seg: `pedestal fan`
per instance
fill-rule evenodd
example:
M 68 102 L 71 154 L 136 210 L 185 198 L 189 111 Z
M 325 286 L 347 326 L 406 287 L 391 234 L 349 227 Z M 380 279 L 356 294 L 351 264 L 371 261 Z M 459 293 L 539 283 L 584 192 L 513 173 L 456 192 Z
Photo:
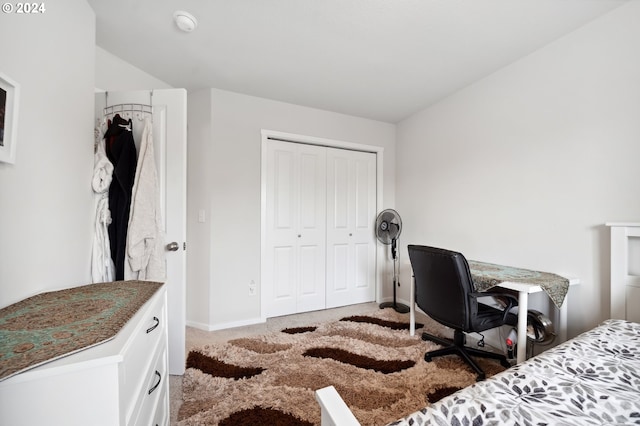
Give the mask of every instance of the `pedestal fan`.
M 379 241 L 386 245 L 390 245 L 391 253 L 393 261 L 393 302 L 384 302 L 379 305 L 380 309 L 391 307 L 395 309 L 398 313 L 409 313 L 409 307 L 405 305 L 396 302 L 396 286 L 400 286 L 398 275 L 398 267 L 397 242 L 402 230 L 402 222 L 398 213 L 392 209 L 386 209 L 379 214 L 376 220 L 375 229 L 376 236 Z

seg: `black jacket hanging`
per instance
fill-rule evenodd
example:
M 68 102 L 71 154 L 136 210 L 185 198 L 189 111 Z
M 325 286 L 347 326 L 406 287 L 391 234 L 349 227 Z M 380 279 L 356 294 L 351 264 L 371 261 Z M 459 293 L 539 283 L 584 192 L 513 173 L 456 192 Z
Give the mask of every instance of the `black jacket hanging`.
M 109 207 L 112 217 L 112 221 L 108 228 L 110 242 L 111 256 L 115 265 L 115 280 L 124 280 L 124 269 L 126 242 L 132 191 L 136 172 L 137 156 L 132 130 L 132 120 L 126 120 L 116 115 L 110 123 L 104 137 L 107 156 L 114 166 L 113 177 L 109 190 Z

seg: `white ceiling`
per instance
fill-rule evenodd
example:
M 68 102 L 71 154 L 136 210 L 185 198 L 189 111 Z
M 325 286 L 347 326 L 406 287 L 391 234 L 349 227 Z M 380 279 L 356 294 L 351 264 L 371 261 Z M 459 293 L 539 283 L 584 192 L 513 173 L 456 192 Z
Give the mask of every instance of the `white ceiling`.
M 87 0 L 96 13 L 97 45 L 175 87 L 194 89 L 211 87 L 394 123 L 570 32 L 627 1 L 625 0 L 168 0 Z M 200 25 L 191 33 L 184 33 L 177 29 L 172 17 L 175 10 L 184 10 L 194 14 Z

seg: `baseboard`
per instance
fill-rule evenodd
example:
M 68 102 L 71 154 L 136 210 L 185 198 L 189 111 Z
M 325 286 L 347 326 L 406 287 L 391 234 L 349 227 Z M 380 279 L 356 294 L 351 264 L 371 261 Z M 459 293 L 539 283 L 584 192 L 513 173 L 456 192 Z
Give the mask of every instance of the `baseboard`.
M 213 331 L 210 329 L 210 325 L 203 323 L 192 321 L 187 320 L 186 323 L 187 326 L 190 327 L 205 331 Z
M 187 321 L 186 324 L 187 326 L 195 328 L 206 331 L 213 331 L 250 325 L 260 324 L 266 322 L 263 318 L 255 318 L 239 321 L 231 322 L 216 324 L 207 324 L 191 321 Z

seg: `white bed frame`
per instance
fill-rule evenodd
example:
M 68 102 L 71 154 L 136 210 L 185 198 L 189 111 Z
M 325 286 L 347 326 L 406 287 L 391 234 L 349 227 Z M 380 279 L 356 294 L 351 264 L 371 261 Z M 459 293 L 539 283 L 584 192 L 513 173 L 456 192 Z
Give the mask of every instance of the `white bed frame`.
M 360 426 L 360 424 L 333 386 L 329 386 L 318 390 L 315 393 L 315 397 L 321 408 L 321 426 Z
M 610 287 L 611 307 L 610 318 L 623 319 L 635 322 L 640 322 L 640 223 L 605 223 L 611 230 L 611 280 Z

